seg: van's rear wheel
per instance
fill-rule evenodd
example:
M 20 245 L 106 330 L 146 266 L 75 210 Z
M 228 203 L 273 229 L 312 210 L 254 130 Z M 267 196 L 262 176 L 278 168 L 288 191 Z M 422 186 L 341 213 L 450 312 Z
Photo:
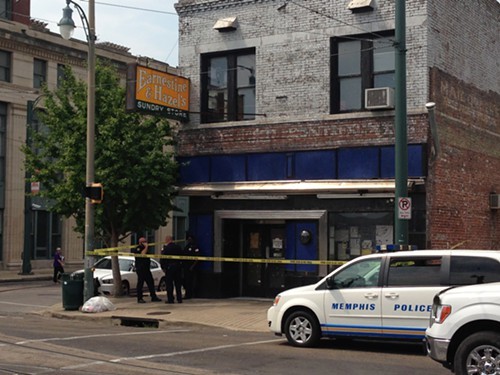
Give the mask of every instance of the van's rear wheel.
M 286 319 L 285 326 L 285 333 L 288 341 L 291 345 L 299 347 L 311 347 L 316 345 L 320 338 L 320 331 L 319 324 L 314 315 L 306 311 L 295 311 Z

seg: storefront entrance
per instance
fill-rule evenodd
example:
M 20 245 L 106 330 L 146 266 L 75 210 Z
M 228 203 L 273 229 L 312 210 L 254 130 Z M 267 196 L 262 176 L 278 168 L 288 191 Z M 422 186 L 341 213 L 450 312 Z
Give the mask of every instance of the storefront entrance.
M 228 297 L 242 296 L 253 297 L 272 298 L 281 291 L 296 286 L 302 285 L 301 281 L 313 282 L 318 273 L 318 267 L 313 265 L 300 265 L 279 262 L 294 259 L 318 259 L 318 226 L 314 221 L 310 222 L 290 220 L 224 220 L 223 225 L 223 252 L 222 257 L 246 259 L 241 262 L 222 262 L 223 296 Z M 309 238 L 304 239 L 303 233 L 308 233 Z M 312 279 L 305 276 L 313 276 Z
M 283 222 L 282 224 L 247 224 L 243 226 L 243 258 L 252 258 L 256 260 L 255 263 L 246 262 L 242 264 L 242 293 L 245 296 L 260 297 L 267 297 L 271 298 L 284 288 L 284 280 L 285 268 L 283 264 L 264 263 L 263 260 L 276 259 L 284 259 L 285 255 L 285 226 Z
M 298 259 L 314 260 L 327 258 L 326 211 L 230 211 L 224 210 L 216 212 L 214 223 L 214 256 L 233 260 L 213 263 L 213 273 L 220 276 L 220 284 L 216 278 L 207 279 L 206 284 L 216 283 L 220 285 L 220 297 L 253 297 L 272 298 L 281 291 L 307 283 L 314 282 L 318 275 L 327 269 L 321 270 L 322 266 L 303 264 L 290 264 L 282 261 Z M 237 258 L 243 258 L 250 261 L 237 262 Z M 304 233 L 309 237 L 304 239 Z

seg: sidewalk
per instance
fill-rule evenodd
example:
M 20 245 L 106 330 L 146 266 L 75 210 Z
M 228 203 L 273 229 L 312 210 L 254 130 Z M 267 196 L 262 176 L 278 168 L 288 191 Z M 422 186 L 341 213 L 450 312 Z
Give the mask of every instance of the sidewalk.
M 65 319 L 110 320 L 113 324 L 124 325 L 145 323 L 160 327 L 166 326 L 173 323 L 177 324 L 184 323 L 221 327 L 236 330 L 263 332 L 270 332 L 267 323 L 267 309 L 273 304 L 271 299 L 236 298 L 222 299 L 192 299 L 186 300 L 181 304 L 165 304 L 166 297 L 165 292 L 161 292 L 157 295 L 163 300 L 160 302 L 152 303 L 146 294 L 145 299 L 148 303 L 138 304 L 135 297 L 124 296 L 119 298 L 107 297 L 115 306 L 117 310 L 98 313 L 86 313 L 76 310 L 64 310 L 62 302 L 52 306 L 46 310 L 37 312 L 42 315 Z M 33 275 L 19 275 L 13 271 L 0 271 L 0 282 L 50 280 L 52 276 L 52 270 L 36 270 Z

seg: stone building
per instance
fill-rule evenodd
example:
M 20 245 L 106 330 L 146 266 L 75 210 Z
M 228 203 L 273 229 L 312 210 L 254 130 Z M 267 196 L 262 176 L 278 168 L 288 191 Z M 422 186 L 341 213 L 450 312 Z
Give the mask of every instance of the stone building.
M 179 133 L 178 152 L 181 163 L 180 198 L 189 209 L 189 231 L 196 236 L 203 255 L 247 259 L 243 262 L 205 262 L 199 265 L 198 296 L 271 296 L 280 290 L 318 278 L 339 263 L 394 242 L 395 204 L 395 112 L 392 94 L 395 86 L 395 1 L 383 0 L 345 1 L 229 0 L 179 0 L 176 7 L 179 17 L 179 73 L 191 80 L 190 119 Z M 496 0 L 474 0 L 459 2 L 452 0 L 406 0 L 406 65 L 408 177 L 411 218 L 408 223 L 410 244 L 422 248 L 444 249 L 455 248 L 500 249 L 500 220 L 497 201 L 500 190 L 500 51 L 498 45 L 500 6 Z M 425 105 L 434 101 L 433 118 Z M 307 260 L 332 261 L 311 263 Z
M 32 115 L 28 105 L 43 109 L 43 100 L 40 96 L 42 83 L 46 83 L 50 89 L 55 88 L 64 66 L 71 66 L 76 76 L 82 79 L 87 78 L 87 57 L 88 45 L 86 41 L 72 40 L 66 41 L 58 34 L 49 31 L 44 23 L 30 18 L 30 0 L 0 0 L 0 213 L 0 269 L 21 270 L 23 265 L 23 253 L 30 253 L 30 266 L 36 274 L 36 269 L 52 267 L 52 258 L 55 247 L 62 246 L 69 270 L 82 267 L 84 249 L 82 236 L 75 233 L 73 220 L 66 220 L 48 211 L 43 201 L 36 198 L 25 201 L 26 194 L 37 189 L 37 185 L 25 186 L 25 173 L 23 167 L 24 154 L 19 150 L 26 140 L 28 117 Z M 137 62 L 137 57 L 128 52 L 128 48 L 107 42 L 102 43 L 97 40 L 96 53 L 97 57 L 112 61 L 122 75 L 125 86 L 127 64 Z M 173 72 L 174 69 L 161 62 L 150 60 L 149 63 L 157 69 Z M 150 242 L 164 238 L 163 227 L 159 232 L 150 234 Z M 56 16 L 62 16 L 63 1 L 60 9 L 54 9 Z M 32 245 L 25 249 L 25 243 Z

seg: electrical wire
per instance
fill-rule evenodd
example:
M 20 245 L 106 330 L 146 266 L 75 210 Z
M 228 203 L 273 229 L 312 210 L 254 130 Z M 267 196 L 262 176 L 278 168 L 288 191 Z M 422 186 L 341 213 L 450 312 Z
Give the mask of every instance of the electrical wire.
M 341 24 L 355 28 L 368 35 L 373 35 L 377 38 L 388 40 L 387 46 L 394 46 L 395 40 L 383 36 L 375 32 L 364 29 L 361 27 L 334 17 L 324 12 L 322 12 L 314 8 L 299 3 L 293 0 L 287 0 L 284 5 L 292 4 L 313 13 L 335 21 Z M 96 4 L 105 6 L 149 12 L 160 14 L 174 15 L 177 16 L 177 13 L 152 9 L 122 5 L 98 1 Z M 240 21 L 240 24 L 252 27 L 257 27 L 261 29 L 263 28 L 275 32 L 275 27 L 271 25 Z M 320 31 L 307 31 L 306 34 L 314 35 L 315 34 L 323 36 L 333 37 L 337 36 Z M 363 36 L 341 36 L 346 39 L 359 40 L 374 40 Z M 217 21 L 211 18 L 200 16 L 192 16 L 190 17 L 204 20 Z M 178 44 L 178 39 L 175 44 L 171 49 L 166 59 L 167 61 L 177 46 Z M 55 22 L 49 20 L 41 19 L 39 20 L 53 24 Z M 88 0 L 80 0 L 87 3 L 88 3 Z

